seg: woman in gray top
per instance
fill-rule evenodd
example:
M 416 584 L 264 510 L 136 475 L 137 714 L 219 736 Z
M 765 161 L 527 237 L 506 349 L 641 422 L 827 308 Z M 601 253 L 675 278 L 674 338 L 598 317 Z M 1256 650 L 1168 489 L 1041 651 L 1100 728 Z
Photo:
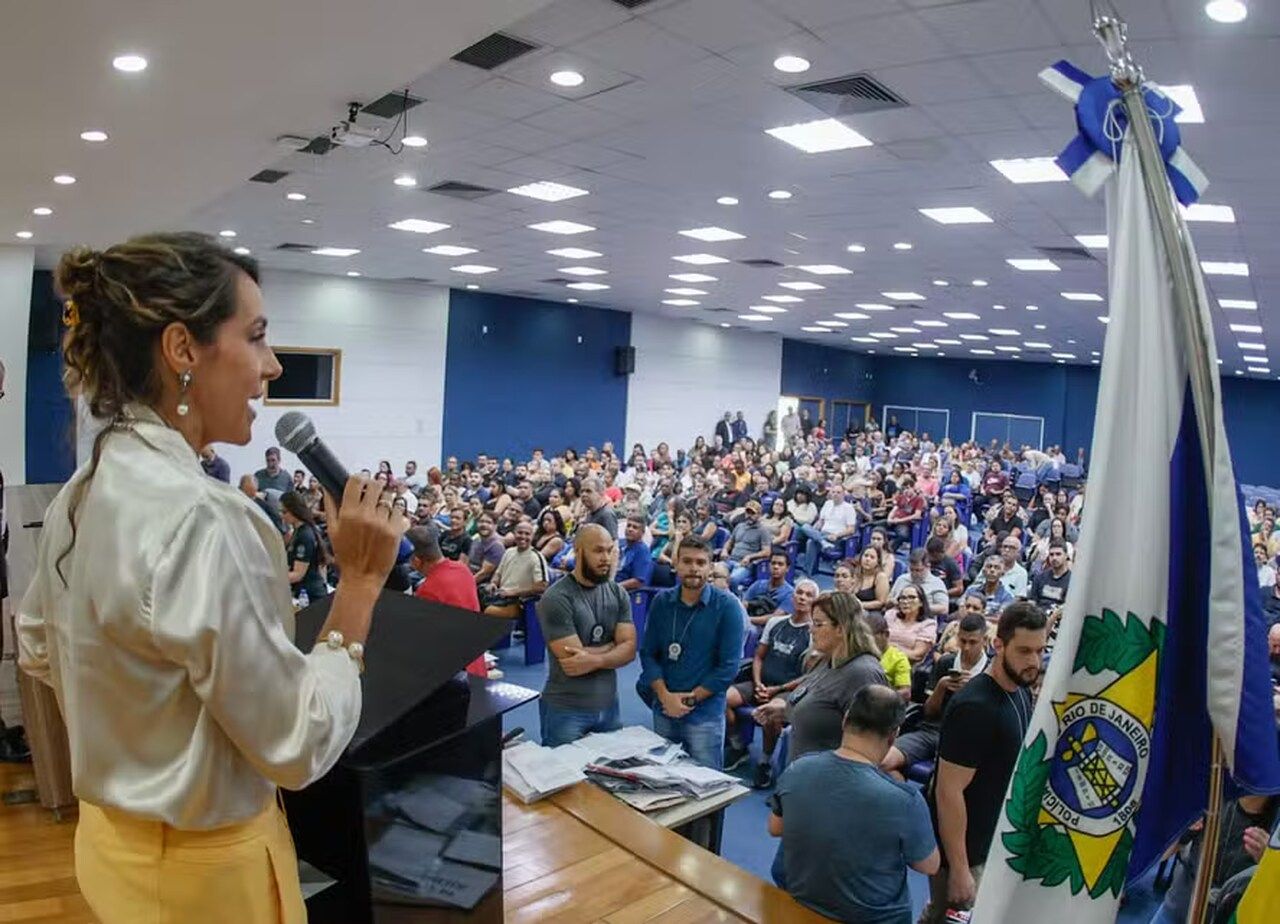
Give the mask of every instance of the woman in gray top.
M 812 651 L 818 660 L 795 689 L 785 696 L 776 698 L 757 709 L 754 715 L 758 724 L 791 724 L 788 764 L 807 753 L 834 749 L 840 745 L 844 714 L 855 693 L 870 683 L 888 684 L 874 638 L 864 618 L 861 604 L 852 593 L 828 592 L 819 596 L 813 607 L 810 630 Z

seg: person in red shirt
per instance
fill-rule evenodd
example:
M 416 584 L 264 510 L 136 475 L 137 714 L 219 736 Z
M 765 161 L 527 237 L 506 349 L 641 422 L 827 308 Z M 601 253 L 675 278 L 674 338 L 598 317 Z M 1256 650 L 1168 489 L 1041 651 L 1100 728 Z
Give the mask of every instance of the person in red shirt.
M 480 608 L 475 579 L 468 566 L 460 561 L 445 558 L 440 549 L 437 526 L 431 523 L 411 528 L 405 535 L 412 546 L 411 564 L 414 569 L 424 576 L 414 593 L 415 597 L 480 613 Z M 483 654 L 466 666 L 467 673 L 483 678 L 489 678 L 490 672 Z
M 987 507 L 994 503 L 999 503 L 1004 493 L 1009 489 L 1010 479 L 998 460 L 992 459 L 980 483 L 980 489 L 975 494 L 973 506 L 975 515 L 979 518 L 983 517 Z
M 926 501 L 916 488 L 914 476 L 908 474 L 903 476 L 898 492 L 894 496 L 893 507 L 886 522 L 890 529 L 890 547 L 895 550 L 904 543 L 910 548 L 913 528 L 923 517 L 926 507 Z

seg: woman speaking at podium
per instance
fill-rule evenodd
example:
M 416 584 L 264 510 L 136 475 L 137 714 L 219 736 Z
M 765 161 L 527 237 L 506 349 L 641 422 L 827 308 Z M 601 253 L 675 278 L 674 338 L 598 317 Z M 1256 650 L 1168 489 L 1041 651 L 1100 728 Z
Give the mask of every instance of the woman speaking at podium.
M 332 540 L 343 578 L 320 638 L 306 656 L 292 644 L 292 610 L 282 538 L 256 505 L 236 489 L 204 475 L 197 452 L 210 442 L 248 444 L 255 412 L 251 403 L 282 370 L 266 339 L 267 324 L 254 261 L 230 253 L 202 234 L 163 234 L 133 239 L 102 251 L 75 250 L 62 257 L 55 275 L 66 304 L 64 358 L 69 386 L 84 396 L 93 415 L 110 422 L 94 443 L 92 458 L 74 474 L 45 515 L 36 573 L 17 614 L 21 668 L 53 687 L 68 729 L 74 789 L 81 803 L 74 856 L 80 889 L 102 924 L 305 922 L 294 851 L 276 787 L 301 788 L 326 773 L 356 731 L 361 703 L 358 675 L 375 599 L 394 560 L 405 521 L 368 478 L 347 482 L 339 515 L 331 510 Z

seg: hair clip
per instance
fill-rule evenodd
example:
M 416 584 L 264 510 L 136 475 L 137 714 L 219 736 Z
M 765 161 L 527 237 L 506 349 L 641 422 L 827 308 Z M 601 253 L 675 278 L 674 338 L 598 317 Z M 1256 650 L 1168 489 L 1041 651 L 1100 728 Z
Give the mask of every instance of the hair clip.
M 69 328 L 73 328 L 79 324 L 80 318 L 78 308 L 73 300 L 68 299 L 65 303 L 62 315 L 62 321 L 64 325 Z

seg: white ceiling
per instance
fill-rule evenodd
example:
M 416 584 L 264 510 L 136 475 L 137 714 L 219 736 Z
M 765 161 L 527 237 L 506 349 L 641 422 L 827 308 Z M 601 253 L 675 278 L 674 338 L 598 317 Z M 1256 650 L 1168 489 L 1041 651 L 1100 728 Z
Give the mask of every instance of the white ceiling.
M 173 13 L 173 37 L 202 50 L 193 63 L 155 39 L 155 77 L 181 82 L 189 99 L 189 132 L 145 135 L 146 172 L 119 161 L 99 178 L 129 187 L 115 198 L 121 214 L 153 201 L 149 223 L 178 220 L 212 232 L 229 227 L 267 266 L 480 286 L 484 289 L 765 329 L 803 339 L 862 349 L 848 339 L 926 319 L 948 324 L 885 341 L 877 350 L 979 333 L 992 339 L 939 347 L 947 355 L 1040 341 L 1087 364 L 1102 345 L 1104 304 L 1065 301 L 1060 292 L 1105 292 L 1105 265 L 1095 260 L 1063 261 L 1060 273 L 1018 273 L 1005 258 L 1037 256 L 1036 246 L 1074 246 L 1073 234 L 1103 232 L 1103 209 L 1067 183 L 1014 186 L 988 165 L 990 159 L 1055 155 L 1074 133 L 1071 107 L 1039 84 L 1037 71 L 1063 56 L 1097 74 L 1105 69 L 1088 26 L 1088 0 L 652 0 L 631 12 L 611 0 L 556 0 L 503 28 L 542 47 L 490 73 L 452 60 L 424 69 L 424 55 L 402 51 L 430 37 L 434 61 L 442 57 L 434 16 L 414 15 L 419 31 L 392 20 L 386 8 L 422 5 L 384 0 L 348 14 L 379 39 L 317 56 L 318 41 L 280 43 L 268 89 L 304 68 L 310 81 L 383 48 L 358 80 L 345 79 L 320 106 L 290 109 L 243 89 L 242 55 L 225 53 L 241 39 L 222 14 Z M 1229 27 L 1207 20 L 1201 0 L 1120 0 L 1136 55 L 1153 81 L 1194 85 L 1206 115 L 1205 125 L 1184 125 L 1184 144 L 1212 180 L 1204 202 L 1234 206 L 1238 225 L 1193 224 L 1202 259 L 1249 261 L 1251 278 L 1208 278 L 1217 297 L 1259 300 L 1258 312 L 1215 310 L 1224 371 L 1244 368 L 1237 341 L 1275 343 L 1271 335 L 1231 334 L 1226 323 L 1266 323 L 1280 295 L 1280 186 L 1271 179 L 1280 129 L 1280 9 L 1254 0 L 1245 23 Z M 381 148 L 287 155 L 271 164 L 293 174 L 276 187 L 247 182 L 275 134 L 320 134 L 348 96 L 366 102 L 405 86 L 428 102 L 410 111 L 410 129 L 430 139 L 430 148 L 396 157 Z M 824 117 L 783 88 L 867 70 L 911 103 L 905 110 L 850 116 L 844 121 L 875 143 L 870 147 L 808 156 L 764 134 L 765 128 Z M 470 203 L 422 191 L 446 179 L 503 189 L 536 180 L 554 180 L 590 190 L 590 195 L 552 205 L 502 192 Z M 885 290 L 925 294 L 924 311 L 899 307 L 822 336 L 800 330 L 860 302 L 883 302 Z M 243 141 L 260 159 L 214 157 L 209 107 L 237 112 L 257 133 Z M 794 279 L 826 285 L 763 324 L 736 318 Z M 974 205 L 995 218 L 994 224 L 942 226 L 918 214 L 917 208 Z M 603 267 L 606 292 L 576 292 L 547 280 L 576 264 Z M 94 112 L 83 108 L 57 114 L 76 162 L 63 169 L 90 170 L 74 134 Z M 272 251 L 281 242 L 359 247 L 361 254 L 344 259 Z M 555 218 L 585 222 L 598 230 L 565 238 L 526 229 L 528 224 Z M 704 244 L 677 231 L 711 225 L 729 227 L 747 239 Z M 203 208 L 182 189 L 205 174 L 227 192 Z M 388 223 L 409 217 L 449 223 L 451 229 L 424 236 L 390 229 Z M 707 291 L 696 307 L 667 307 L 663 289 L 688 285 Z M 90 56 L 100 81 L 103 62 L 125 37 L 114 24 Z M 771 65 L 783 53 L 804 55 L 814 66 L 804 75 L 781 75 Z M 556 88 L 546 78 L 562 67 L 582 71 L 587 81 L 577 89 Z M 687 267 L 672 256 L 702 252 L 724 255 L 735 263 Z M 565 260 L 544 252 L 567 245 L 601 251 L 601 259 Z M 850 275 L 816 277 L 792 267 L 829 262 L 851 268 Z M 55 76 L 66 60 L 52 35 L 39 43 Z M 464 257 L 426 255 L 422 247 L 462 244 L 481 251 Z M 450 271 L 461 262 L 496 266 L 500 271 L 477 278 Z M 688 284 L 667 278 L 679 272 L 707 272 L 718 281 Z M 789 266 L 760 270 L 736 260 L 774 259 Z M 392 185 L 402 172 L 417 176 L 418 190 Z M 765 197 L 777 187 L 795 193 L 787 202 Z M 958 310 L 981 315 L 972 322 L 944 318 Z M 287 190 L 307 193 L 304 204 L 285 201 Z M 1049 359 L 1042 351 L 996 357 Z M 11 207 L 3 220 L 33 222 Z M 724 194 L 739 198 L 737 207 L 715 204 Z M 1019 336 L 991 336 L 990 328 L 1018 330 Z M 74 202 L 81 186 L 55 194 Z M 896 240 L 914 244 L 908 253 L 891 249 Z M 442 50 L 455 52 L 485 30 Z M 222 111 L 222 130 L 236 123 Z

